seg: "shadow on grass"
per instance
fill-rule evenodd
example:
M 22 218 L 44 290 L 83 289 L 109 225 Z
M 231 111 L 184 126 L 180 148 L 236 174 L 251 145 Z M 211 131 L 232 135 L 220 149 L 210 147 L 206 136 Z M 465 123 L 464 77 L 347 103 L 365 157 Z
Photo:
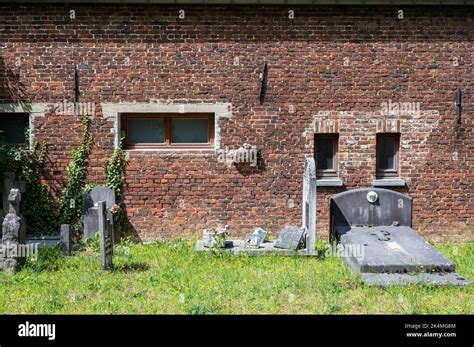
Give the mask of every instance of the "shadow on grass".
M 132 263 L 118 264 L 114 265 L 114 272 L 132 273 L 139 272 L 144 272 L 150 269 L 150 267 L 148 264 L 140 262 L 130 262 Z

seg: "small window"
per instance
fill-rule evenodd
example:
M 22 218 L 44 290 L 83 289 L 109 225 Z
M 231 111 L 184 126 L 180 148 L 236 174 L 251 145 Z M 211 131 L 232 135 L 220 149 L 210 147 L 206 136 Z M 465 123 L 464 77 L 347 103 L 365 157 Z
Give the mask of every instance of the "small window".
M 331 134 L 329 135 L 316 135 L 315 144 L 315 156 L 317 176 L 318 178 L 327 177 L 337 177 L 337 162 L 338 140 L 338 134 Z
M 0 113 L 0 134 L 7 143 L 12 144 L 24 144 L 26 139 L 25 133 L 28 128 L 28 114 L 24 113 Z
M 399 146 L 400 134 L 377 134 L 377 145 L 376 151 L 377 155 L 376 160 L 376 175 L 378 178 L 389 177 L 399 177 Z
M 198 149 L 213 148 L 214 144 L 214 114 L 209 114 L 122 114 L 121 119 L 122 129 L 125 133 L 125 148 L 133 149 L 148 148 L 160 148 L 164 149 L 181 148 Z

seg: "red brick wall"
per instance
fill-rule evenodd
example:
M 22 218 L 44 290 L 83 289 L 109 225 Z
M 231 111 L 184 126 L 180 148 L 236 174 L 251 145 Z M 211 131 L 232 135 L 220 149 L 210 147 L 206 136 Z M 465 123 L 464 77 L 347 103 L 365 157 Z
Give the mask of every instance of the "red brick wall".
M 246 142 L 261 149 L 262 164 L 259 170 L 225 166 L 217 161 L 217 155 L 165 155 L 154 152 L 130 152 L 125 195 L 128 215 L 137 235 L 144 240 L 198 234 L 206 226 L 229 224 L 232 234 L 242 235 L 258 225 L 276 235 L 285 224 L 299 224 L 304 156 L 313 154 L 314 120 L 326 110 L 330 119 L 338 120 L 340 173 L 346 184 L 344 188 L 318 188 L 318 235 L 327 238 L 328 202 L 330 195 L 346 189 L 371 186 L 374 177 L 376 123 L 384 118 L 380 111 L 382 102 L 420 102 L 420 116 L 400 116 L 401 142 L 401 173 L 408 186 L 401 190 L 414 198 L 414 226 L 422 234 L 432 239 L 472 239 L 474 216 L 474 148 L 473 121 L 474 65 L 473 61 L 474 7 L 404 7 L 404 20 L 397 19 L 397 7 L 295 7 L 295 20 L 288 19 L 288 7 L 159 6 L 15 5 L 1 4 L 0 9 L 0 46 L 4 46 L 0 61 L 11 73 L 8 83 L 2 78 L 1 100 L 8 102 L 15 98 L 6 93 L 11 89 L 34 102 L 61 102 L 72 98 L 72 64 L 79 64 L 81 102 L 95 102 L 97 112 L 91 120 L 95 143 L 88 180 L 98 182 L 104 181 L 103 164 L 114 146 L 113 120 L 103 118 L 100 103 L 105 102 L 227 102 L 232 104 L 232 118 L 220 122 L 222 148 L 236 149 Z M 57 193 L 61 188 L 69 153 L 79 143 L 80 117 L 48 114 L 35 120 L 35 136 L 49 143 L 49 163 L 45 178 Z M 462 127 L 458 136 L 455 130 L 454 90 L 459 86 L 464 90 Z M 265 59 L 269 66 L 267 95 L 263 106 L 258 101 L 258 82 L 261 65 Z M 185 10 L 185 19 L 178 18 L 180 8 Z M 69 19 L 70 10 L 75 10 L 76 19 Z M 234 66 L 234 57 L 239 57 L 240 65 Z M 295 113 L 288 112 L 291 104 Z

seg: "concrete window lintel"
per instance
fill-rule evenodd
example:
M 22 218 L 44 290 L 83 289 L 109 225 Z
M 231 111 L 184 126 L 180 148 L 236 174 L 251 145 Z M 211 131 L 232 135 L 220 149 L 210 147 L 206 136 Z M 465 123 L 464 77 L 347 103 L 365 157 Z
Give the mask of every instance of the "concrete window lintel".
M 376 187 L 404 187 L 406 184 L 405 180 L 401 178 L 385 178 L 383 179 L 375 179 L 373 182 L 373 186 Z

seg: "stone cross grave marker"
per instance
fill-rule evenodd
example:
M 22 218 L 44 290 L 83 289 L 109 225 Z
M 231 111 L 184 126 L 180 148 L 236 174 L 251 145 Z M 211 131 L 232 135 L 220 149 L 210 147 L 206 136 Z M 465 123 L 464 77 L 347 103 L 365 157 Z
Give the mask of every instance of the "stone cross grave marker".
M 309 254 L 315 254 L 316 236 L 316 187 L 316 167 L 314 158 L 308 156 L 305 160 L 304 171 L 303 188 L 302 211 L 302 226 L 307 229 L 307 234 L 306 247 Z
M 107 218 L 106 201 L 100 201 L 97 203 L 98 211 L 98 220 L 99 228 L 100 246 L 101 268 L 103 270 L 111 270 L 113 267 L 112 259 L 113 255 L 113 244 L 112 231 L 108 222 Z

